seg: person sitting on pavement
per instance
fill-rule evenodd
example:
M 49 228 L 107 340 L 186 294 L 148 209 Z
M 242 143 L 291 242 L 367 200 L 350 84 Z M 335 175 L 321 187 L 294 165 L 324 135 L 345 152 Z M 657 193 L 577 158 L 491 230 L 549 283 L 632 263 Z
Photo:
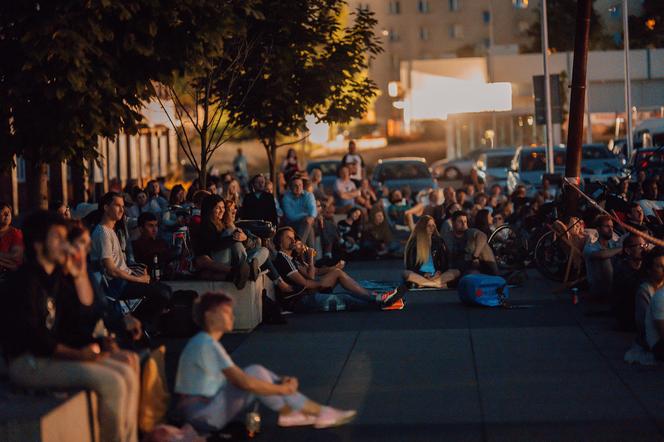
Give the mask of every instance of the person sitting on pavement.
M 362 197 L 360 190 L 356 186 L 355 182 L 351 179 L 349 167 L 342 163 L 337 172 L 338 179 L 335 181 L 334 190 L 335 204 L 337 209 L 337 213 L 345 213 L 352 208 L 356 206 L 362 206 L 365 201 Z
M 494 254 L 488 243 L 486 235 L 479 230 L 468 227 L 468 215 L 460 210 L 451 215 L 452 225 L 452 230 L 443 234 L 443 238 L 448 254 L 449 267 L 453 269 L 458 269 L 462 274 L 471 273 L 482 273 L 492 275 L 498 275 L 498 270 Z
M 616 239 L 614 239 L 613 222 L 610 216 L 606 215 L 599 215 L 595 220 L 595 224 L 598 233 L 598 237 L 596 241 L 588 241 L 583 250 L 586 271 L 586 275 L 590 288 L 590 295 L 596 300 L 603 300 L 608 301 L 610 297 L 613 280 L 613 268 L 612 259 L 622 252 L 622 244 Z
M 613 312 L 618 322 L 618 327 L 622 330 L 634 331 L 635 326 L 635 305 L 636 293 L 641 283 L 642 275 L 642 266 L 643 258 L 646 252 L 647 244 L 644 239 L 639 236 L 629 233 L 623 241 L 623 252 L 614 264 L 614 273 L 619 276 L 614 279 L 612 286 L 612 296 Z
M 94 294 L 87 272 L 86 250 L 72 245 L 67 238 L 68 233 L 66 221 L 54 213 L 39 211 L 32 214 L 25 220 L 24 227 L 26 260 L 18 270 L 12 274 L 5 291 L 4 315 L 1 321 L 4 354 L 9 360 L 9 377 L 14 384 L 30 388 L 90 389 L 98 394 L 98 412 L 101 441 L 122 441 L 133 442 L 138 440 L 137 427 L 139 388 L 136 357 L 120 351 L 111 346 L 107 349 L 94 342 L 92 334 L 81 338 L 71 327 L 92 309 Z
M 660 247 L 656 247 L 649 252 L 645 256 L 643 267 L 643 280 L 635 293 L 634 320 L 636 332 L 636 343 L 643 349 L 650 351 L 651 347 L 647 338 L 646 331 L 646 325 L 647 319 L 650 314 L 650 308 L 654 294 L 664 288 L 664 248 Z M 654 322 L 649 324 L 654 327 Z M 651 335 L 654 333 L 651 329 Z M 652 321 L 651 317 L 648 321 Z M 660 332 L 659 336 L 663 336 Z
M 339 221 L 337 227 L 339 234 L 341 247 L 344 254 L 348 257 L 355 256 L 360 249 L 360 244 L 362 232 L 362 211 L 358 208 L 353 208 L 347 213 L 346 218 Z
M 65 202 L 60 200 L 56 200 L 49 203 L 48 211 L 54 212 L 61 216 L 67 220 L 72 219 L 71 210 L 70 206 Z
M 156 214 L 160 217 L 163 213 L 168 210 L 168 200 L 162 195 L 162 191 L 161 186 L 158 180 L 150 180 L 147 184 L 145 191 L 146 191 L 148 198 L 148 210 Z
M 360 285 L 339 267 L 328 272 L 319 279 L 316 279 L 315 254 L 310 248 L 306 254 L 307 268 L 298 266 L 293 257 L 298 242 L 295 231 L 290 227 L 283 227 L 277 231 L 274 242 L 278 252 L 275 265 L 280 274 L 294 289 L 293 293 L 279 295 L 279 299 L 285 310 L 300 312 L 308 312 L 325 311 L 330 308 L 330 304 L 334 303 L 339 308 L 343 306 L 348 309 L 364 308 L 373 305 L 386 309 L 402 299 L 405 293 L 405 287 L 401 286 L 395 289 L 380 293 L 371 292 Z M 330 293 L 338 284 L 348 293 Z
M 629 211 L 626 216 L 625 223 L 626 224 L 638 230 L 648 234 L 652 236 L 653 233 L 649 226 L 646 222 L 646 218 L 643 209 L 639 203 L 635 202 L 631 202 L 629 205 Z
M 178 395 L 176 409 L 186 422 L 203 432 L 219 430 L 238 417 L 257 399 L 264 405 L 278 414 L 277 424 L 282 427 L 310 426 L 319 429 L 342 425 L 351 421 L 357 413 L 352 410 L 340 410 L 314 402 L 299 392 L 299 384 L 296 377 L 277 375 L 261 365 L 251 365 L 243 369 L 236 365 L 220 342 L 223 335 L 233 330 L 234 318 L 232 299 L 223 293 L 205 293 L 194 302 L 193 317 L 196 324 L 200 326 L 201 331 L 189 340 L 180 356 L 175 381 L 175 391 Z
M 648 281 L 651 285 L 650 289 L 655 289 L 646 312 L 644 325 L 646 341 L 648 347 L 652 352 L 656 360 L 661 362 L 664 361 L 664 290 L 661 286 L 662 274 L 664 270 L 664 251 L 658 247 L 652 251 L 652 258 L 649 257 L 649 272 L 647 283 Z M 637 307 L 637 314 L 641 310 Z M 643 295 L 643 292 L 637 295 Z
M 357 188 L 361 182 L 366 176 L 366 166 L 363 158 L 357 151 L 357 146 L 355 140 L 350 140 L 348 144 L 348 151 L 342 158 L 341 163 L 345 165 L 355 164 L 355 165 L 350 177 L 356 184 Z
M 341 252 L 341 248 L 339 232 L 334 218 L 335 212 L 335 206 L 333 202 L 323 203 L 317 200 L 317 210 L 319 214 L 316 221 L 316 235 L 320 238 L 322 251 L 323 255 L 322 259 L 327 263 L 336 263 L 339 259 Z
M 169 302 L 171 291 L 169 287 L 157 281 L 152 281 L 146 266 L 142 266 L 132 269 L 127 265 L 126 257 L 115 230 L 116 223 L 122 219 L 124 214 L 124 201 L 120 194 L 113 192 L 109 192 L 102 196 L 99 205 L 102 212 L 102 218 L 91 234 L 92 244 L 90 259 L 94 271 L 101 271 L 106 279 L 109 295 L 116 299 L 144 299 L 136 309 L 135 314 L 147 327 L 154 328 L 157 318 Z
M 314 222 L 317 215 L 315 198 L 311 193 L 304 191 L 303 179 L 296 177 L 289 182 L 289 191 L 283 196 L 282 203 L 282 207 L 284 212 L 285 224 L 294 228 L 303 242 L 309 247 L 313 247 L 315 243 L 315 237 Z
M 481 209 L 476 212 L 475 218 L 474 227 L 482 232 L 488 237 L 486 238 L 490 237 L 493 231 L 493 219 L 491 211 L 487 209 Z
M 398 231 L 409 232 L 413 224 L 413 216 L 409 211 L 412 207 L 411 203 L 408 199 L 403 197 L 401 190 L 397 189 L 393 189 L 390 193 L 389 200 L 390 204 L 387 210 L 387 215 L 389 223 Z
M 23 236 L 21 230 L 12 226 L 12 208 L 8 203 L 0 202 L 0 279 L 8 272 L 16 270 L 21 264 L 23 257 Z
M 447 253 L 444 243 L 438 233 L 434 219 L 428 215 L 424 215 L 418 221 L 406 244 L 404 255 L 405 269 L 403 273 L 403 280 L 417 287 L 446 288 L 449 283 L 457 279 L 461 275 L 458 269 L 449 269 Z
M 647 178 L 643 184 L 643 194 L 638 201 L 638 203 L 642 208 L 647 220 L 659 224 L 663 223 L 658 214 L 657 211 L 664 209 L 664 201 L 659 201 L 659 191 L 657 181 L 651 178 Z
M 323 185 L 323 174 L 322 170 L 318 168 L 314 168 L 311 172 L 310 179 L 313 189 L 312 193 L 317 200 L 322 201 L 326 203 L 330 201 L 334 201 L 333 197 L 327 193 Z
M 182 224 L 178 218 L 182 218 L 181 213 L 182 212 L 187 210 L 186 203 L 186 193 L 184 187 L 180 184 L 176 184 L 171 190 L 169 197 L 169 205 L 167 210 L 162 213 L 161 224 L 163 227 L 169 231 L 173 231 L 182 226 Z
M 379 257 L 399 255 L 402 248 L 400 243 L 394 239 L 394 235 L 391 230 L 389 224 L 385 218 L 384 212 L 380 206 L 377 206 L 369 212 L 369 220 L 366 224 L 362 236 L 361 251 L 365 256 L 374 257 Z

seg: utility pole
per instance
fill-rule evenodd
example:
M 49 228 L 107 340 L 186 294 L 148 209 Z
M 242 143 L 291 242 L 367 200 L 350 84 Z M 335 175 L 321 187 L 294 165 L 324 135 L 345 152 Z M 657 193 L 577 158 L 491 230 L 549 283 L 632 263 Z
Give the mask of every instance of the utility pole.
M 628 10 L 628 0 L 623 0 L 622 5 L 623 27 L 624 66 L 625 86 L 624 84 L 625 106 L 626 133 L 627 149 L 627 159 L 630 160 L 633 152 L 632 104 L 631 95 L 630 55 L 629 41 Z
M 577 18 L 575 35 L 573 67 L 570 102 L 569 126 L 567 144 L 565 177 L 577 185 L 580 183 L 580 173 L 582 153 L 583 125 L 586 90 L 587 64 L 589 41 L 590 20 L 592 9 L 592 0 L 578 0 L 577 5 Z M 572 215 L 577 211 L 578 197 L 574 190 L 569 189 L 564 192 L 565 212 L 568 216 Z
M 549 64 L 548 53 L 549 49 L 548 40 L 548 23 L 547 0 L 542 0 L 540 9 L 541 15 L 541 34 L 544 78 L 545 92 L 546 116 L 546 171 L 550 174 L 554 173 L 553 131 L 551 95 L 551 87 L 549 69 Z

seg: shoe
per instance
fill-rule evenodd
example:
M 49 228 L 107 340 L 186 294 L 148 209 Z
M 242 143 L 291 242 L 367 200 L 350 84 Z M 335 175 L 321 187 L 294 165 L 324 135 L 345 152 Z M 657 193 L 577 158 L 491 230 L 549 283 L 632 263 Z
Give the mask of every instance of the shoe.
M 257 260 L 258 259 L 252 259 L 250 263 L 249 264 L 250 271 L 249 273 L 249 277 L 252 281 L 256 281 L 260 275 L 261 271 L 259 264 Z
M 398 300 L 403 298 L 407 291 L 407 286 L 402 284 L 396 288 L 378 295 L 378 299 L 382 307 L 383 306 L 389 306 Z
M 405 301 L 402 299 L 400 299 L 395 302 L 392 305 L 388 306 L 381 307 L 381 310 L 385 311 L 398 310 L 403 310 L 405 306 Z
M 323 406 L 314 424 L 314 428 L 319 429 L 334 427 L 343 425 L 353 420 L 357 414 L 355 410 L 340 410 L 327 406 Z
M 237 268 L 235 270 L 234 268 L 235 274 L 233 281 L 236 287 L 240 290 L 244 288 L 249 278 L 250 274 L 250 267 L 246 262 L 242 264 Z
M 284 415 L 280 414 L 278 418 L 278 426 L 282 427 L 286 427 L 307 426 L 313 425 L 318 421 L 318 416 L 308 415 L 298 411 L 297 411 Z

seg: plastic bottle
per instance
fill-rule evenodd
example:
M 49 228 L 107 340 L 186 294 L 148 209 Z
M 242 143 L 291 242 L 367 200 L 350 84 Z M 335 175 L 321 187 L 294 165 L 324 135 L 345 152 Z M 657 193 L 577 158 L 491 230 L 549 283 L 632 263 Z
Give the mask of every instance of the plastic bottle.
M 161 276 L 160 272 L 158 256 L 156 253 L 153 258 L 153 278 L 155 281 L 159 281 Z
M 577 305 L 579 302 L 579 298 L 578 294 L 579 290 L 577 287 L 573 287 L 571 291 L 572 293 L 572 304 Z
M 245 426 L 246 428 L 248 437 L 251 438 L 255 437 L 256 434 L 260 433 L 261 427 L 261 416 L 258 410 L 258 403 L 256 403 L 251 411 L 246 414 Z

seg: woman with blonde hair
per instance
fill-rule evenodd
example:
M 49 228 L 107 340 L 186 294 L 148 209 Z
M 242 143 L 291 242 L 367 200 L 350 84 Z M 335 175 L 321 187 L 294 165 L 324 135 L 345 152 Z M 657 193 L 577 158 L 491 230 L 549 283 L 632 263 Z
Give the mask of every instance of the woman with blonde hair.
M 460 271 L 456 269 L 450 269 L 447 260 L 445 246 L 437 231 L 435 220 L 430 216 L 424 214 L 418 221 L 406 244 L 404 255 L 405 270 L 402 275 L 405 281 L 417 287 L 446 288 L 448 283 L 460 277 Z

